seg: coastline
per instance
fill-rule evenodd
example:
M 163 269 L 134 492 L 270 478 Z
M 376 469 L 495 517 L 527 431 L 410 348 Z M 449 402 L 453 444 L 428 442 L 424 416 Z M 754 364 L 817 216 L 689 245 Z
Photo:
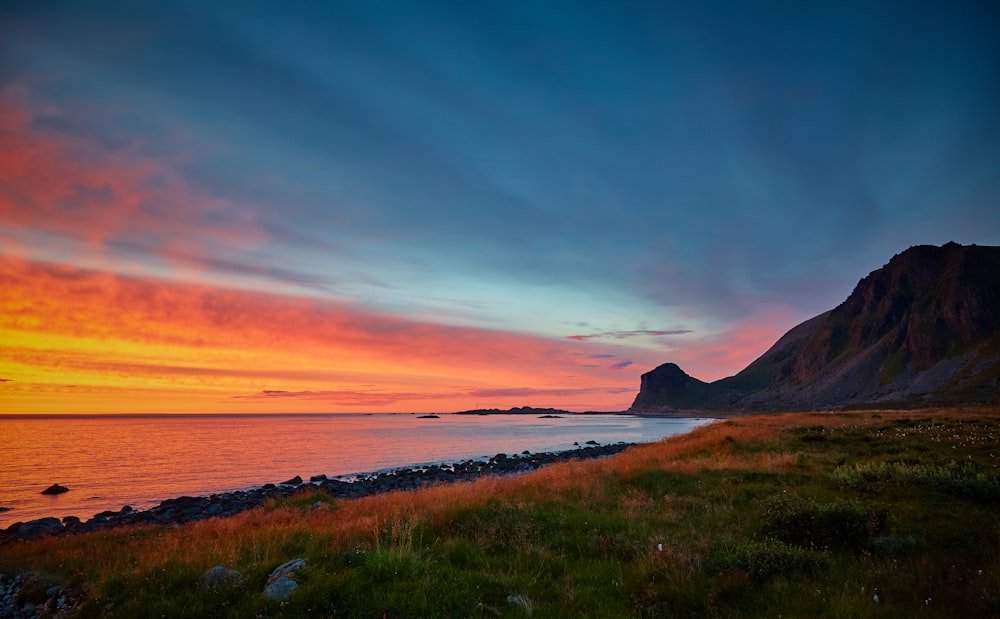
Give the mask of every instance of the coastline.
M 73 516 L 61 518 L 45 517 L 23 522 L 15 522 L 5 529 L 0 529 L 0 545 L 41 537 L 79 534 L 122 527 L 144 525 L 172 525 L 234 515 L 263 505 L 273 499 L 284 498 L 309 491 L 322 492 L 334 498 L 352 499 L 395 491 L 413 490 L 421 487 L 474 480 L 483 476 L 511 475 L 530 471 L 558 462 L 601 458 L 617 454 L 636 444 L 623 442 L 601 445 L 594 440 L 567 450 L 532 453 L 527 451 L 517 454 L 498 453 L 492 457 L 426 465 L 407 466 L 368 473 L 345 475 L 329 478 L 324 474 L 313 475 L 307 482 L 298 476 L 280 483 L 268 483 L 248 489 L 197 497 L 183 496 L 166 499 L 150 509 L 134 510 L 128 505 L 117 511 L 103 511 L 86 520 Z
M 136 510 L 150 510 L 168 497 L 207 496 L 249 489 L 299 475 L 307 479 L 318 472 L 336 478 L 351 478 L 360 472 L 372 472 L 472 459 L 486 459 L 494 453 L 542 452 L 568 450 L 593 438 L 603 444 L 619 442 L 646 443 L 689 430 L 704 421 L 652 419 L 613 415 L 578 415 L 546 420 L 533 415 L 459 416 L 441 412 L 438 419 L 422 419 L 419 413 L 293 415 L 148 417 L 75 417 L 68 419 L 31 418 L 13 421 L 3 429 L 12 436 L 27 438 L 7 445 L 8 463 L 0 474 L 3 489 L 0 506 L 12 509 L 0 512 L 0 531 L 18 521 L 26 522 L 50 516 L 78 516 L 86 520 L 91 514 L 119 511 L 126 503 Z M 69 488 L 70 492 L 47 497 L 38 493 L 55 482 Z M 49 436 L 43 445 L 34 445 L 31 436 Z M 155 444 L 144 445 L 140 437 L 157 435 Z

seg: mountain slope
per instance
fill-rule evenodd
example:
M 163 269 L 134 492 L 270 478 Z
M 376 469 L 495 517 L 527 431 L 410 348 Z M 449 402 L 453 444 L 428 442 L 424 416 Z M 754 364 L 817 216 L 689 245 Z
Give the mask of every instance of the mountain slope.
M 915 246 L 893 257 L 888 264 L 865 277 L 842 304 L 791 329 L 765 353 L 737 375 L 708 384 L 691 377 L 673 364 L 663 365 L 643 375 L 640 390 L 631 408 L 640 411 L 683 409 L 732 410 L 807 409 L 890 402 L 908 406 L 1000 402 L 1000 247 L 966 246 L 950 243 L 940 246 Z

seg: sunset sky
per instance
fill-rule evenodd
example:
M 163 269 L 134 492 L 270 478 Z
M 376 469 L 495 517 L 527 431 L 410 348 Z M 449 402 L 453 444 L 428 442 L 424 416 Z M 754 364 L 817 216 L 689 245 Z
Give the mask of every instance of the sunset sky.
M 0 413 L 81 412 L 450 411 L 476 407 L 549 406 L 578 410 L 622 410 L 631 403 L 643 372 L 670 360 L 704 381 L 737 373 L 792 326 L 841 302 L 861 277 L 913 244 L 1000 244 L 1000 7 L 996 2 L 533 2 L 368 0 L 325 2 L 15 2 L 0 6 Z

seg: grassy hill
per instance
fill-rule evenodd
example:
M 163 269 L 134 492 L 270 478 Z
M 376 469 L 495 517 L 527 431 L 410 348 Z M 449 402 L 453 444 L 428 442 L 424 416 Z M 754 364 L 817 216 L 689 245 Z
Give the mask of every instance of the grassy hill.
M 613 458 L 555 465 L 527 474 L 337 502 L 322 494 L 305 495 L 233 517 L 168 528 L 134 528 L 0 546 L 0 573 L 35 572 L 37 583 L 20 595 L 39 596 L 54 582 L 68 583 L 85 594 L 80 616 L 541 617 L 1000 617 L 1000 408 L 775 415 L 729 419 L 659 443 L 637 446 Z M 301 556 L 308 564 L 295 574 L 300 586 L 286 602 L 269 601 L 260 593 L 269 572 L 279 564 Z M 200 575 L 217 564 L 241 571 L 245 584 L 206 590 L 199 585 Z

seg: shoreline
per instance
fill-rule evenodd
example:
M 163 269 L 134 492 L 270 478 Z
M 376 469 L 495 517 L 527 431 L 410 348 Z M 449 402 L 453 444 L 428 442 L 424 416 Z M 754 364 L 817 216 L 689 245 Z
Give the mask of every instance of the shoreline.
M 436 464 L 407 466 L 368 473 L 342 475 L 330 478 L 323 474 L 314 475 L 307 482 L 298 476 L 280 483 L 268 483 L 248 489 L 196 497 L 186 496 L 165 499 L 155 506 L 145 510 L 135 510 L 126 504 L 120 511 L 106 511 L 95 514 L 86 521 L 75 516 L 39 518 L 25 522 L 15 522 L 5 529 L 0 529 L 0 545 L 18 541 L 50 536 L 73 535 L 129 526 L 150 525 L 171 526 L 218 517 L 228 517 L 263 505 L 272 499 L 288 497 L 309 490 L 325 493 L 334 498 L 353 499 L 394 491 L 414 490 L 421 487 L 474 480 L 484 476 L 510 475 L 531 471 L 553 463 L 601 458 L 617 454 L 636 444 L 623 442 L 602 445 L 593 440 L 569 450 L 513 454 L 499 453 L 486 459 L 443 462 Z

